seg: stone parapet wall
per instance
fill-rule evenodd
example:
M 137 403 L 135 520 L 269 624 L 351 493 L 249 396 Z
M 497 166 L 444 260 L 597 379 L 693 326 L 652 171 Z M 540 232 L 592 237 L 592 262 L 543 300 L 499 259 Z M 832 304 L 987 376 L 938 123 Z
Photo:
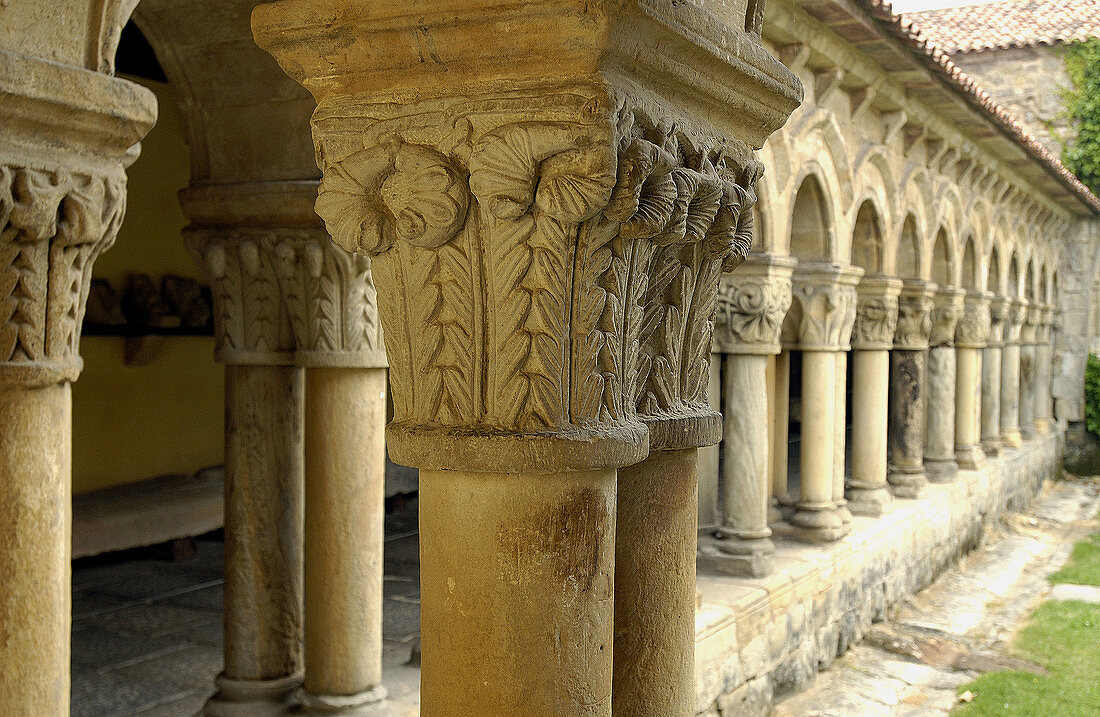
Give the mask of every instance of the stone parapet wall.
M 885 620 L 891 607 L 926 586 L 967 552 L 979 545 L 988 526 L 1005 511 L 1026 508 L 1045 480 L 1058 476 L 1065 432 L 1058 426 L 1053 431 L 985 463 L 978 471 L 961 471 L 956 482 L 930 486 L 922 499 L 900 501 L 888 520 L 855 517 L 850 537 L 824 546 L 807 546 L 784 542 L 777 545 L 775 573 L 763 579 L 742 579 L 700 574 L 697 581 L 702 600 L 696 614 L 696 714 L 747 717 L 769 714 L 774 700 L 807 687 L 817 674 L 858 640 L 872 623 Z

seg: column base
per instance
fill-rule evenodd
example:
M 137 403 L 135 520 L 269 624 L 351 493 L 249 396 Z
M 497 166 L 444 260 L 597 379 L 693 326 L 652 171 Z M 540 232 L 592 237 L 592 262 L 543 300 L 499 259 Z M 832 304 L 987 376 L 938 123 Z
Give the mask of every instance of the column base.
M 924 462 L 924 468 L 927 479 L 931 482 L 938 483 L 946 483 L 954 481 L 957 477 L 959 467 L 954 457 L 948 458 L 930 458 L 925 455 Z
M 1029 441 L 1034 440 L 1038 437 L 1038 433 L 1035 427 L 1033 426 L 1023 427 L 1021 429 L 1021 434 L 1022 440 Z
M 802 541 L 815 543 L 830 542 L 840 539 L 850 532 L 850 525 L 845 524 L 841 518 L 835 503 L 810 503 L 800 502 L 795 507 L 795 511 L 790 520 L 791 527 L 790 536 Z
M 955 454 L 956 462 L 959 468 L 967 470 L 977 470 L 980 466 L 984 464 L 986 456 L 982 449 L 979 445 L 975 444 L 974 445 L 958 448 Z
M 981 448 L 987 458 L 999 456 L 1002 449 L 1002 444 L 999 438 L 994 439 L 983 439 L 981 443 Z
M 300 674 L 268 680 L 236 680 L 228 678 L 222 673 L 215 678 L 215 684 L 218 690 L 203 707 L 200 717 L 272 717 L 290 715 L 295 706 L 294 693 L 302 683 L 304 677 Z
M 344 717 L 393 717 L 395 713 L 389 703 L 385 699 L 388 691 L 380 685 L 371 689 L 352 695 L 318 695 L 307 692 L 304 688 L 299 688 L 295 693 L 299 706 L 292 714 L 299 715 L 338 715 Z
M 770 574 L 774 568 L 775 545 L 770 538 L 743 539 L 735 536 L 723 537 L 706 536 L 700 538 L 697 559 L 697 565 L 699 569 L 723 575 L 738 577 L 763 577 Z
M 843 498 L 837 501 L 837 515 L 845 525 L 849 525 L 853 519 L 853 515 L 848 506 L 848 501 Z
M 847 505 L 851 512 L 856 515 L 872 517 L 882 517 L 894 509 L 894 497 L 887 488 L 884 486 L 876 488 L 858 488 L 850 487 L 847 492 Z
M 888 481 L 893 495 L 897 498 L 915 499 L 920 497 L 924 490 L 928 485 L 928 480 L 923 470 L 913 472 L 896 471 L 888 474 Z
M 768 508 L 767 521 L 769 526 L 784 521 L 783 509 L 778 499 L 774 498 L 770 502 Z
M 1035 423 L 1037 432 L 1044 435 L 1049 433 L 1053 430 L 1052 421 L 1048 418 L 1036 418 Z
M 1002 448 L 1015 450 L 1020 448 L 1022 446 L 1023 438 L 1020 430 L 1015 430 L 1002 431 L 1001 438 Z

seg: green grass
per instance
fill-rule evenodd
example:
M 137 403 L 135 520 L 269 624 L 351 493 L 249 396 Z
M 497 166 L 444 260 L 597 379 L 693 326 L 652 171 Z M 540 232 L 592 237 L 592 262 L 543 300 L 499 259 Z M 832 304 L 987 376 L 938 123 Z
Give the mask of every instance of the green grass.
M 1052 583 L 1063 583 L 1085 585 L 1100 586 L 1100 533 L 1096 533 L 1075 546 L 1070 559 L 1061 569 L 1050 577 Z
M 1045 667 L 1049 674 L 1043 675 L 1014 671 L 988 673 L 977 680 L 960 688 L 959 693 L 970 691 L 974 696 L 973 702 L 961 705 L 951 714 L 957 717 L 1095 717 L 1100 714 L 1100 619 L 1100 606 L 1076 602 L 1047 602 L 1038 608 L 1016 639 L 1014 647 L 1019 656 Z

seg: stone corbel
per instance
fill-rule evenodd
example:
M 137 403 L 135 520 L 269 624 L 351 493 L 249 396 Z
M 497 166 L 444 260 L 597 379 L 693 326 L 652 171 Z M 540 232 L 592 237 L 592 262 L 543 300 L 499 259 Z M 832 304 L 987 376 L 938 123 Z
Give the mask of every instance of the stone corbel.
M 934 306 L 932 314 L 932 327 L 929 339 L 929 347 L 953 346 L 955 341 L 956 325 L 962 315 L 966 292 L 960 288 L 939 286 L 934 297 Z
M 849 347 L 856 318 L 857 298 L 856 287 L 864 271 L 857 267 L 828 263 L 812 263 L 797 265 L 793 277 L 793 310 L 787 315 L 797 322 L 798 349 L 805 351 L 846 351 Z
M 894 336 L 894 348 L 915 351 L 919 351 L 928 348 L 933 325 L 934 298 L 937 290 L 937 284 L 916 280 L 905 280 L 899 296 L 899 307 L 897 327 Z
M 976 290 L 967 290 L 962 312 L 957 323 L 955 333 L 955 345 L 960 348 L 971 348 L 980 349 L 985 347 L 990 336 L 992 321 L 990 305 L 993 296 L 992 292 L 988 292 Z
M 901 280 L 883 276 L 864 277 L 857 287 L 858 302 L 857 315 L 852 334 L 852 348 L 858 350 L 887 350 L 892 348 L 899 315 L 899 297 L 902 287 Z
M 777 354 L 781 350 L 780 335 L 784 318 L 791 307 L 792 299 L 791 273 L 797 262 L 793 258 L 768 255 L 751 255 L 734 274 L 723 275 L 719 287 L 718 309 L 714 337 L 714 347 L 718 352 L 736 354 Z

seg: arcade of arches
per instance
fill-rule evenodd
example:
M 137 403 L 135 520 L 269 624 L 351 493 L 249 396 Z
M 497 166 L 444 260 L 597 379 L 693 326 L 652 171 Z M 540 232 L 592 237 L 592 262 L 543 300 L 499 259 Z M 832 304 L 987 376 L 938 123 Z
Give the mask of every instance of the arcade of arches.
M 675 717 L 765 713 L 776 695 L 803 686 L 896 603 L 977 542 L 998 510 L 1024 503 L 1057 468 L 1066 424 L 1081 420 L 1100 201 L 878 0 L 539 1 L 360 2 L 356 0 L 8 0 L 0 6 L 0 245 L 3 253 L 0 414 L 0 713 L 43 716 L 69 713 L 71 387 L 82 367 L 77 348 L 94 260 L 113 243 L 126 207 L 126 171 L 158 114 L 153 93 L 114 74 L 121 31 L 131 21 L 153 49 L 182 117 L 192 176 L 179 201 L 189 223 L 180 238 L 212 287 L 217 360 L 225 367 L 225 661 L 204 715 L 357 714 Z M 422 669 L 415 705 L 388 698 L 381 667 L 383 492 L 386 457 L 419 470 Z

